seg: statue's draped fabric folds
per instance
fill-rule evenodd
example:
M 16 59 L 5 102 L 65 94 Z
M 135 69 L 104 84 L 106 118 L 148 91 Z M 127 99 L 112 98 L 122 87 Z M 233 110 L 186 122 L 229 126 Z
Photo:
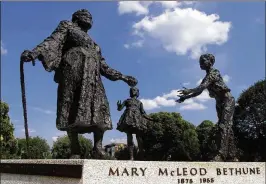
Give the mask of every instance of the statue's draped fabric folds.
M 72 155 L 80 155 L 80 150 L 77 133 L 94 133 L 94 148 L 96 157 L 103 155 L 102 144 L 103 135 L 106 130 L 112 129 L 112 124 L 110 114 L 109 105 L 101 78 L 102 75 L 112 81 L 121 80 L 125 82 L 130 86 L 136 86 L 137 80 L 133 77 L 127 76 L 109 67 L 102 56 L 100 47 L 91 39 L 87 32 L 92 26 L 92 16 L 87 10 L 83 9 L 73 13 L 71 21 L 61 21 L 57 27 L 48 38 L 38 45 L 31 51 L 24 51 L 21 56 L 22 61 L 27 62 L 34 60 L 38 58 L 42 63 L 45 69 L 50 72 L 55 71 L 54 80 L 58 84 L 57 115 L 56 125 L 59 130 L 67 132 L 71 142 L 71 149 Z M 74 158 L 80 158 L 75 156 Z
M 100 50 L 91 38 L 75 24 L 69 21 L 62 21 L 50 37 L 45 40 L 33 50 L 39 54 L 39 58 L 42 62 L 46 70 L 51 71 L 55 71 L 55 80 L 58 84 L 57 120 L 56 122 L 58 130 L 68 130 L 70 127 L 72 131 L 80 133 L 87 133 L 99 128 L 103 130 L 107 130 L 112 129 L 112 124 L 109 111 L 109 106 L 101 78 L 101 75 L 106 76 L 115 80 L 121 78 L 121 73 L 115 70 L 109 68 L 101 54 Z

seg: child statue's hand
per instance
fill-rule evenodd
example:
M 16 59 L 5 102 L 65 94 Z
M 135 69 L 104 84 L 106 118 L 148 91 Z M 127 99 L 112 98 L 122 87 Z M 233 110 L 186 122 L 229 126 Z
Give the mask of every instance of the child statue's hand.
M 181 97 L 177 100 L 176 101 L 176 102 L 181 103 L 183 103 L 185 100 L 185 98 Z
M 118 100 L 117 103 L 117 109 L 120 110 L 122 106 L 121 100 Z

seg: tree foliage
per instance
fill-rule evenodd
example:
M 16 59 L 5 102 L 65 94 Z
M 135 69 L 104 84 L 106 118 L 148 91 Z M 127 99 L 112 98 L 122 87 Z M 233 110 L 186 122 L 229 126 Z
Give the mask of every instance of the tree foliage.
M 200 147 L 200 151 L 198 159 L 202 161 L 207 161 L 213 158 L 212 157 L 212 156 L 215 150 L 215 146 L 213 144 L 211 138 L 212 140 L 213 135 L 215 132 L 215 125 L 212 121 L 206 120 L 205 120 L 200 124 L 198 125 L 196 129 L 199 141 Z
M 216 151 L 215 138 L 215 132 L 217 132 L 217 127 L 213 122 L 206 120 L 196 127 L 188 121 L 184 120 L 179 113 L 158 112 L 149 115 L 156 121 L 149 122 L 147 131 L 143 137 L 146 160 L 153 160 L 160 161 L 164 160 L 179 161 L 193 161 L 198 160 L 203 161 L 207 161 L 211 159 Z M 257 82 L 241 93 L 237 100 L 234 117 L 234 130 L 240 157 L 240 161 L 266 161 L 266 92 L 265 79 Z M 14 127 L 10 120 L 9 113 L 9 105 L 1 101 L 1 126 L 0 133 L 1 159 L 26 158 L 26 139 L 16 139 L 14 135 Z M 30 137 L 29 142 L 29 158 L 34 159 L 44 159 L 48 158 L 63 159 L 67 159 L 71 156 L 70 147 L 70 142 L 68 136 L 59 137 L 53 144 L 52 154 L 46 140 L 40 137 Z M 93 144 L 92 141 L 79 134 L 79 140 L 81 148 L 81 158 L 91 158 Z M 115 153 L 115 158 L 119 160 L 126 160 L 130 157 L 127 148 L 125 148 Z M 137 148 L 134 151 L 135 158 L 137 158 Z M 105 159 L 115 159 L 107 155 Z
M 4 102 L 0 102 L 1 103 L 0 106 L 1 118 L 0 116 L 1 122 L 0 134 L 1 148 L 1 159 L 5 159 L 14 158 L 16 157 L 17 147 L 17 142 L 14 136 L 14 127 L 10 120 L 10 118 L 8 114 L 9 112 L 9 108 L 8 104 Z
M 50 158 L 50 148 L 46 140 L 38 136 L 36 137 L 29 137 L 29 153 L 28 158 L 31 159 L 45 159 Z M 16 139 L 18 140 L 18 149 L 19 147 L 18 153 L 17 153 L 20 158 L 25 159 L 27 158 L 26 154 L 26 140 L 25 138 Z
M 71 156 L 70 143 L 68 136 L 61 136 L 63 137 L 59 137 L 54 143 L 52 149 L 52 158 L 57 159 L 67 159 Z M 91 158 L 92 151 L 93 145 L 92 146 L 92 141 L 88 139 L 81 135 L 79 135 L 79 140 L 81 151 L 81 157 L 85 159 L 87 159 Z
M 151 117 L 156 121 L 148 123 L 148 130 L 144 138 L 144 147 L 146 151 L 146 156 L 148 160 L 176 160 L 174 161 L 182 160 L 184 161 L 188 160 L 192 160 L 198 155 L 199 149 L 199 143 L 195 127 L 190 123 L 182 119 L 181 114 L 177 113 L 160 112 L 158 113 L 151 114 Z
M 130 158 L 128 147 L 125 147 L 121 149 L 116 152 L 115 153 L 115 158 L 118 160 L 129 160 Z M 138 156 L 137 154 L 138 150 L 137 146 L 134 146 L 134 150 L 133 152 L 135 161 L 136 160 L 138 159 L 137 155 Z
M 243 91 L 239 98 L 238 98 L 234 116 L 234 126 L 235 134 L 238 139 L 238 147 L 242 150 L 241 159 L 247 161 L 266 161 L 266 104 L 266 92 L 265 79 L 257 82 L 253 85 L 248 88 L 247 90 Z

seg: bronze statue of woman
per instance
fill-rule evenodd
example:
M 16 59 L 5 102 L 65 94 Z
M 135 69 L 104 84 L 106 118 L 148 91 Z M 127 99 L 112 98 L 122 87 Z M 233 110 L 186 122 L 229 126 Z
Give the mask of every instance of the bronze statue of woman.
M 21 56 L 21 60 L 25 62 L 29 62 L 37 59 L 41 61 L 45 69 L 50 72 L 55 71 L 54 81 L 58 83 L 57 104 L 57 113 L 56 126 L 58 130 L 67 131 L 71 144 L 71 158 L 80 158 L 80 148 L 78 138 L 78 134 L 90 133 L 94 132 L 94 158 L 102 158 L 105 154 L 102 148 L 102 141 L 105 130 L 112 130 L 112 123 L 110 117 L 109 105 L 101 78 L 102 75 L 113 81 L 120 80 L 124 81 L 130 86 L 136 86 L 137 80 L 130 76 L 126 76 L 108 66 L 101 54 L 100 48 L 90 37 L 87 33 L 93 23 L 91 14 L 87 10 L 83 9 L 76 12 L 72 15 L 72 21 L 61 21 L 58 26 L 51 35 L 31 51 L 25 50 Z
M 211 54 L 202 54 L 199 60 L 200 68 L 206 71 L 206 75 L 199 86 L 195 88 L 191 89 L 186 89 L 178 91 L 180 93 L 179 97 L 181 98 L 176 101 L 181 103 L 190 98 L 195 97 L 199 95 L 206 89 L 209 91 L 209 95 L 216 100 L 216 108 L 219 121 L 218 122 L 218 131 L 216 134 L 216 145 L 218 148 L 218 152 L 214 158 L 214 161 L 223 161 L 227 160 L 232 161 L 236 159 L 236 148 L 234 138 L 234 134 L 232 129 L 234 109 L 235 109 L 235 99 L 231 94 L 229 89 L 224 82 L 222 77 L 217 69 L 213 68 L 215 61 L 215 57 Z

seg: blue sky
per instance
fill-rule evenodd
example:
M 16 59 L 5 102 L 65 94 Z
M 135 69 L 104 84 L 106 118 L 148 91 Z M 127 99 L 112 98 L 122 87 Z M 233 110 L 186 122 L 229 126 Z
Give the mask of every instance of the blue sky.
M 175 2 L 135 2 L 8 2 L 2 2 L 1 27 L 2 100 L 10 104 L 10 116 L 15 128 L 15 136 L 24 138 L 19 73 L 19 58 L 22 51 L 26 49 L 32 49 L 44 39 L 51 34 L 61 20 L 69 20 L 73 12 L 82 8 L 88 9 L 92 13 L 94 24 L 88 34 L 100 45 L 104 56 L 111 67 L 118 70 L 127 75 L 135 76 L 139 80 L 138 87 L 140 91 L 140 98 L 143 102 L 147 113 L 163 111 L 172 112 L 180 112 L 183 118 L 197 125 L 206 119 L 217 122 L 214 100 L 210 99 L 206 91 L 199 97 L 182 104 L 175 104 L 176 92 L 183 85 L 187 87 L 195 87 L 205 73 L 199 69 L 198 58 L 201 53 L 208 52 L 213 53 L 216 57 L 215 67 L 219 69 L 228 85 L 232 89 L 232 93 L 236 99 L 241 91 L 265 76 L 265 19 L 264 2 L 248 2 L 242 3 L 226 2 L 179 3 Z M 44 137 L 51 144 L 56 137 L 64 134 L 55 128 L 56 110 L 56 96 L 57 86 L 53 79 L 53 73 L 49 73 L 44 70 L 41 64 L 37 62 L 34 68 L 30 63 L 25 65 L 25 75 L 30 135 Z M 112 141 L 125 142 L 125 135 L 116 130 L 116 125 L 122 113 L 116 110 L 116 101 L 128 98 L 129 94 L 129 87 L 123 82 L 112 82 L 103 78 L 106 91 L 109 100 L 114 129 L 105 133 L 104 144 L 108 144 Z M 90 139 L 93 135 L 87 135 Z

